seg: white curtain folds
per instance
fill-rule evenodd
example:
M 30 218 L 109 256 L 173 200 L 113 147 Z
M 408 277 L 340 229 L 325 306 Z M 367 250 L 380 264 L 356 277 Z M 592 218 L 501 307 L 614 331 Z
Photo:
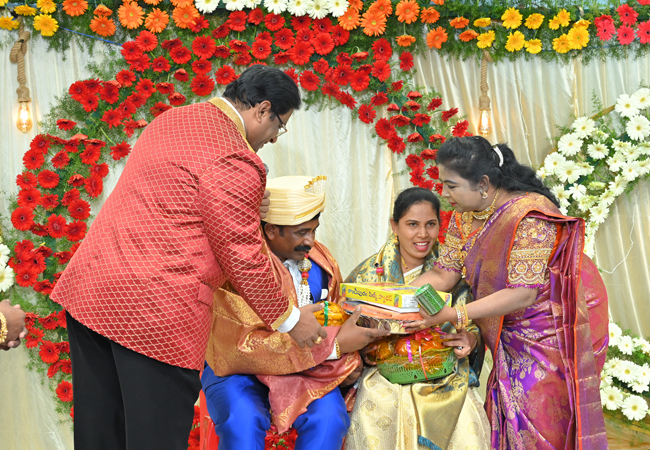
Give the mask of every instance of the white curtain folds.
M 328 176 L 326 208 L 316 237 L 330 248 L 340 265 L 344 278 L 359 261 L 378 250 L 388 236 L 392 200 L 399 191 L 410 186 L 403 159 L 394 155 L 373 134 L 373 129 L 352 117 L 350 110 L 340 107 L 321 111 L 316 108 L 295 112 L 288 125 L 289 132 L 276 143 L 262 149 L 259 154 L 269 167 L 271 177 L 287 175 L 324 175 Z M 508 142 L 522 163 L 538 166 L 552 149 L 552 138 L 558 135 L 557 125 L 569 125 L 572 116 L 593 115 L 592 94 L 600 98 L 605 106 L 612 105 L 619 94 L 634 92 L 650 73 L 650 57 L 635 60 L 595 61 L 585 66 L 578 59 L 569 64 L 547 63 L 537 59 L 490 64 L 488 70 L 491 104 L 492 142 Z M 650 227 L 650 184 L 642 183 L 636 191 L 617 200 L 609 217 L 597 235 L 596 258 L 608 288 L 612 318 L 637 333 L 650 334 L 650 315 L 642 313 L 650 287 L 650 268 L 648 263 Z M 35 127 L 26 135 L 16 130 L 16 66 L 9 63 L 10 48 L 0 49 L 0 73 L 4 82 L 0 94 L 0 192 L 16 194 L 15 176 L 22 171 L 22 156 L 32 139 L 40 130 L 36 122 L 41 119 L 57 96 L 61 96 L 74 81 L 89 77 L 86 64 L 103 56 L 100 51 L 89 55 L 73 45 L 65 55 L 47 52 L 45 41 L 30 42 L 26 57 L 28 86 L 31 90 Z M 0 352 L 0 396 L 3 406 L 0 410 L 0 440 L 3 448 L 66 450 L 72 448 L 71 426 L 58 423 L 65 418 L 54 411 L 53 395 L 46 383 L 41 383 L 41 375 L 26 369 L 27 353 L 23 347 L 9 352 Z M 478 61 L 447 61 L 432 52 L 416 60 L 417 84 L 440 92 L 444 109 L 455 107 L 470 120 L 470 132 L 477 130 L 480 66 Z M 7 217 L 9 204 L 0 197 L 0 212 Z M 115 173 L 105 185 L 108 193 L 119 174 Z M 101 199 L 94 207 L 101 207 Z

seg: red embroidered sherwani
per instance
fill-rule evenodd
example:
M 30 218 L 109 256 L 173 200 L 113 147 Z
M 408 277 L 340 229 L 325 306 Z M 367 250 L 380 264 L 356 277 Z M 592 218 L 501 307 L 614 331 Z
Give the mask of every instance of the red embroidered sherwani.
M 297 417 L 306 411 L 307 406 L 314 400 L 322 397 L 341 384 L 361 362 L 358 352 L 346 354 L 337 360 L 327 360 L 334 347 L 334 342 L 340 327 L 324 327 L 329 336 L 319 346 L 301 348 L 285 333 L 267 331 L 259 317 L 245 304 L 240 296 L 224 288 L 216 291 L 212 334 L 205 358 L 217 377 L 237 374 L 255 374 L 261 382 L 269 387 L 269 401 L 274 422 L 280 433 L 289 429 Z M 339 286 L 342 280 L 338 265 L 326 247 L 317 241 L 309 253 L 309 258 L 328 273 L 328 301 L 335 302 L 339 300 Z M 272 263 L 285 291 L 297 308 L 296 292 L 290 273 L 275 255 L 271 254 Z M 270 253 L 267 248 L 262 251 Z
M 259 209 L 266 181 L 264 165 L 243 138 L 243 124 L 232 110 L 206 103 L 170 109 L 151 123 L 139 138 L 116 186 L 94 221 L 87 236 L 57 283 L 51 298 L 65 307 L 75 319 L 102 335 L 132 350 L 168 364 L 198 370 L 202 369 L 212 321 L 211 305 L 214 291 L 229 280 L 269 329 L 276 329 L 289 315 L 290 303 L 273 274 L 269 258 L 260 252 L 263 241 L 259 227 Z

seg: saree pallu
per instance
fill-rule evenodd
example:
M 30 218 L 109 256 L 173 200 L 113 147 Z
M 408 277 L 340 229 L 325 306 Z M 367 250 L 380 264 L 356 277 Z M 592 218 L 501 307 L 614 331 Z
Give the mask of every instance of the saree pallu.
M 607 350 L 607 298 L 604 285 L 593 263 L 583 252 L 584 236 L 584 220 L 563 216 L 549 200 L 539 194 L 529 194 L 510 201 L 497 210 L 488 221 L 465 258 L 468 282 L 472 288 L 475 298 L 480 299 L 507 287 L 508 275 L 508 261 L 519 223 L 525 217 L 541 219 L 556 225 L 558 233 L 549 263 L 549 281 L 539 288 L 537 298 L 532 306 L 501 317 L 476 320 L 482 335 L 493 354 L 494 364 L 487 386 L 486 408 L 492 427 L 492 447 L 499 450 L 512 449 L 524 450 L 607 449 L 607 443 L 599 390 L 600 376 Z

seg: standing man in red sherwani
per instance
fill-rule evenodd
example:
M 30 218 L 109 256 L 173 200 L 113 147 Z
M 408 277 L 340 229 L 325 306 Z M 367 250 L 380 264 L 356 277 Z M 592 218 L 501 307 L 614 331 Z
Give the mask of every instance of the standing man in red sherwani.
M 311 313 L 320 307 L 314 304 L 299 310 L 283 294 L 267 256 L 261 254 L 260 211 L 265 189 L 266 171 L 256 152 L 266 143 L 272 143 L 286 130 L 285 124 L 301 104 L 299 90 L 291 78 L 278 69 L 255 64 L 225 88 L 224 98 L 169 110 L 151 123 L 139 138 L 118 182 L 50 296 L 67 309 L 73 375 L 76 450 L 128 449 L 185 450 L 193 416 L 193 406 L 201 388 L 199 372 L 203 364 L 211 323 L 213 290 L 229 282 L 271 330 L 287 331 L 300 346 L 319 344 L 327 335 Z

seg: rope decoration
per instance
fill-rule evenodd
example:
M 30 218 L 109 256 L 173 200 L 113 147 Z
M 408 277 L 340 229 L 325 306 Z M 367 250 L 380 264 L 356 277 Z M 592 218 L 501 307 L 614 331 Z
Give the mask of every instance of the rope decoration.
M 487 68 L 488 62 L 492 62 L 492 59 L 488 51 L 484 50 L 483 55 L 481 62 L 481 78 L 480 85 L 481 95 L 479 99 L 479 110 L 483 110 L 490 111 L 490 99 L 487 94 L 489 88 L 487 80 Z
M 27 42 L 31 36 L 29 32 L 24 30 L 24 23 L 21 17 L 20 20 L 20 27 L 18 33 L 18 39 L 12 48 L 10 54 L 10 59 L 11 63 L 17 64 L 18 77 L 17 75 L 19 86 L 16 91 L 18 95 L 18 102 L 27 102 L 31 101 L 29 88 L 26 86 L 25 63 L 25 55 L 27 51 Z

